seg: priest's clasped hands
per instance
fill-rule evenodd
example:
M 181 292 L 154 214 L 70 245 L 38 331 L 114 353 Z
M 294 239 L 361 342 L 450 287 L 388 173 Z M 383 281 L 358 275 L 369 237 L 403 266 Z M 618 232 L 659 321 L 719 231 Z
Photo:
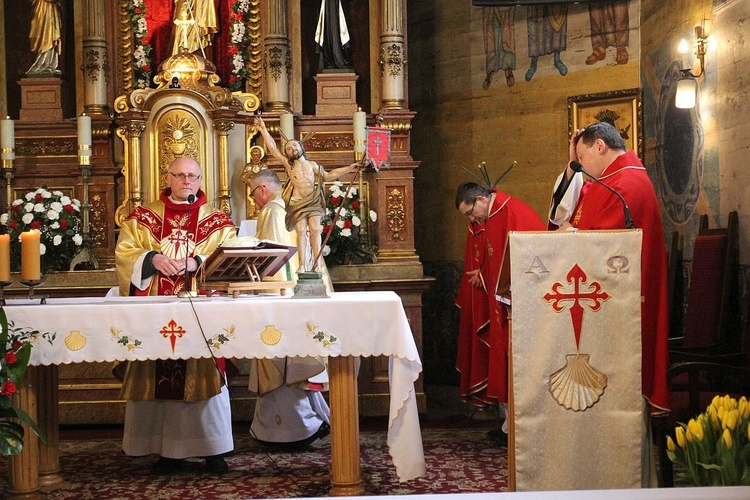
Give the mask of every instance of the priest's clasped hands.
M 155 269 L 165 275 L 170 276 L 182 274 L 185 272 L 185 266 L 187 261 L 187 271 L 193 273 L 198 269 L 198 264 L 194 258 L 182 259 L 173 259 L 163 254 L 157 254 L 152 258 L 152 263 Z

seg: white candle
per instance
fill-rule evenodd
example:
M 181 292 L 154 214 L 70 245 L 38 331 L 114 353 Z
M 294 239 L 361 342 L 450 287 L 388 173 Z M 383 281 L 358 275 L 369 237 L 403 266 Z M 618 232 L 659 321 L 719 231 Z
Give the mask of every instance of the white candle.
M 280 128 L 282 135 L 283 142 L 284 141 L 294 140 L 294 114 L 286 112 L 280 115 Z
M 83 113 L 78 118 L 77 129 L 79 148 L 79 156 L 90 156 L 91 154 L 92 139 L 91 124 L 91 117 Z
M 359 160 L 366 149 L 366 113 L 359 108 L 353 115 L 353 132 L 354 150 L 356 158 Z
M 12 121 L 8 115 L 6 118 L 0 121 L 0 142 L 1 158 L 7 160 L 15 159 L 15 147 L 14 124 L 13 119 Z

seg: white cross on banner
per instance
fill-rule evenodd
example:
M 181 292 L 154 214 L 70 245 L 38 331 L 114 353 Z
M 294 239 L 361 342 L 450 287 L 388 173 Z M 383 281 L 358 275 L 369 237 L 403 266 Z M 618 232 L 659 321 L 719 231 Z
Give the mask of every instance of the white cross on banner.
M 377 127 L 366 127 L 367 137 L 367 159 L 372 162 L 373 167 L 376 171 L 384 167 L 388 168 L 390 164 L 391 142 L 391 130 L 387 128 Z
M 513 232 L 510 236 L 512 319 L 512 390 L 513 406 L 511 420 L 514 437 L 516 490 L 522 491 L 641 488 L 641 459 L 644 404 L 641 395 L 641 231 Z

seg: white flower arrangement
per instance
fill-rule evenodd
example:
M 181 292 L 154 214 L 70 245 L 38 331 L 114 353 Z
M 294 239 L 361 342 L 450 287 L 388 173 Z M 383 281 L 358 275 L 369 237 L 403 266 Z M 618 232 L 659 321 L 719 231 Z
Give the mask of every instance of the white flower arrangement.
M 329 188 L 329 194 L 327 198 L 326 215 L 323 220 L 323 239 L 330 233 L 330 235 L 322 253 L 328 265 L 334 265 L 352 262 L 374 262 L 376 258 L 376 248 L 370 241 L 364 233 L 360 212 L 361 208 L 358 189 L 354 186 L 347 192 L 342 181 L 334 181 Z M 372 221 L 376 220 L 376 212 L 370 209 L 369 214 Z M 338 218 L 336 218 L 337 209 L 339 211 Z
M 40 252 L 42 260 L 41 265 L 43 272 L 55 270 L 67 270 L 72 259 L 84 241 L 81 234 L 80 204 L 79 200 L 70 198 L 60 191 L 49 191 L 45 187 L 41 187 L 12 202 L 10 213 L 0 214 L 0 228 L 10 236 L 11 248 L 11 268 L 17 271 L 20 267 L 20 247 L 21 233 L 31 230 L 40 230 Z
M 130 16 L 133 29 L 133 35 L 135 48 L 133 52 L 134 82 L 134 88 L 148 88 L 151 83 L 151 74 L 152 70 L 151 66 L 150 55 L 152 51 L 152 46 L 145 40 L 148 36 L 148 28 L 145 16 L 147 8 L 142 0 L 130 0 L 127 5 L 128 12 Z

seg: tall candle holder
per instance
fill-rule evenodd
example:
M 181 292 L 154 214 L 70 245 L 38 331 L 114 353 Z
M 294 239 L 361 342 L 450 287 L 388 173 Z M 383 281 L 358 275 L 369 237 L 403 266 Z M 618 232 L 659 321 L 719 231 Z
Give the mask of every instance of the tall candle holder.
M 12 192 L 13 162 L 15 158 L 15 137 L 14 124 L 10 117 L 6 115 L 6 119 L 0 120 L 0 157 L 2 160 L 2 168 L 4 176 L 6 180 L 6 197 L 7 211 L 11 211 L 13 197 Z
M 83 113 L 78 120 L 78 129 L 79 151 L 78 156 L 82 179 L 83 189 L 83 196 L 81 208 L 82 220 L 82 237 L 83 243 L 76 254 L 71 261 L 69 269 L 73 270 L 77 264 L 86 263 L 91 265 L 93 269 L 98 269 L 98 261 L 92 250 L 92 240 L 90 234 L 90 214 L 89 191 L 89 179 L 91 172 L 91 162 L 92 154 L 91 145 L 92 141 L 91 124 L 91 118 Z
M 43 284 L 43 275 L 37 280 L 25 280 L 23 279 L 19 281 L 24 286 L 28 287 L 28 300 L 34 300 L 39 299 L 41 304 L 46 304 L 47 295 L 35 295 L 35 288 Z

